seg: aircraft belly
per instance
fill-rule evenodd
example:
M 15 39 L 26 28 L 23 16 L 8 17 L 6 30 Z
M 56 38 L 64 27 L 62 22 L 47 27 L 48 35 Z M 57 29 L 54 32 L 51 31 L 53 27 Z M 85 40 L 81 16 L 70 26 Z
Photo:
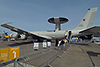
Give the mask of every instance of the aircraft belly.
M 65 31 L 60 31 L 62 32 L 54 32 L 50 34 L 50 32 L 48 36 L 52 37 L 52 39 L 58 39 L 66 37 L 65 36 Z
M 38 32 L 39 34 L 38 35 L 50 37 L 53 39 L 55 39 L 64 38 L 65 36 L 65 32 L 67 31 L 58 31 L 56 32 Z
M 34 32 L 32 33 L 38 36 L 43 37 L 47 39 L 60 39 L 65 37 L 66 31 L 67 30 L 59 30 L 61 31 L 50 32 L 44 31 L 38 32 Z

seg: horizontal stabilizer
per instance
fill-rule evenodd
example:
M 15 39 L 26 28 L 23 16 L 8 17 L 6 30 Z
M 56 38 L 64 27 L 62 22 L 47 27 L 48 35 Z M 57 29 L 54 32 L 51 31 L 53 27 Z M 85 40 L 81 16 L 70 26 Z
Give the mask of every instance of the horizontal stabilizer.
M 100 31 L 100 26 L 94 26 L 96 27 L 92 27 L 85 30 L 78 32 L 81 33 L 88 34 L 92 34 L 96 33 Z

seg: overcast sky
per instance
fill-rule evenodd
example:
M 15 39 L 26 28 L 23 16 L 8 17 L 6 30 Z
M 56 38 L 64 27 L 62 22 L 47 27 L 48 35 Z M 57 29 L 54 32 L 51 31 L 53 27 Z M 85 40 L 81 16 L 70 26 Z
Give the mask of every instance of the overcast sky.
M 24 30 L 29 31 L 39 31 L 54 30 L 55 28 L 54 24 L 50 24 L 48 21 L 49 18 L 56 17 L 64 17 L 69 19 L 69 21 L 67 23 L 63 24 L 62 25 L 61 29 L 63 30 L 67 30 L 71 29 L 70 30 L 77 26 L 79 22 L 80 22 L 87 12 L 89 7 L 90 8 L 98 7 L 97 13 L 96 13 L 94 22 L 94 26 L 98 25 L 99 27 L 100 23 L 100 0 L 0 0 L 0 24 L 1 24 L 9 22 L 13 22 L 13 23 L 9 25 L 11 25 Z M 11 31 L 5 28 L 1 27 L 0 28 L 0 32 L 6 31 L 7 32 L 11 33 Z

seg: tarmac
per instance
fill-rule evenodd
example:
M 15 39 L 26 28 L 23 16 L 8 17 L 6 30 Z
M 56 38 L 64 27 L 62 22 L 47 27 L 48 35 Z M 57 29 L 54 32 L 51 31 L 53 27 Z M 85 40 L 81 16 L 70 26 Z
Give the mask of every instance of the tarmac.
M 65 50 L 65 52 L 60 55 L 62 57 L 58 57 L 49 64 L 53 67 L 100 67 L 100 45 L 99 44 L 95 44 L 90 42 L 79 42 L 77 43 L 71 43 L 71 47 L 69 49 Z M 4 42 L 0 42 L 0 48 L 9 47 L 17 46 L 32 45 L 33 43 L 32 42 L 24 41 L 6 41 Z M 48 60 L 45 56 L 49 56 L 49 55 L 53 57 L 54 53 L 55 54 L 59 52 L 57 50 L 53 50 L 53 51 L 49 53 L 47 52 L 43 53 L 46 55 L 42 57 L 41 58 L 43 59 L 39 59 L 39 61 L 36 61 L 35 64 L 38 63 L 42 62 L 41 61 L 45 61 L 46 58 Z M 27 63 L 33 65 L 37 67 L 40 67 L 35 65 L 33 63 L 34 58 L 32 56 L 28 57 L 30 58 Z M 38 56 L 42 55 L 40 54 L 36 55 Z
M 81 42 L 79 43 L 75 43 L 71 44 L 70 50 L 69 48 L 66 52 L 67 53 L 63 53 L 61 54 L 62 58 L 58 58 L 54 60 L 56 61 L 54 61 L 50 64 L 54 67 L 100 67 L 100 45 L 88 42 Z

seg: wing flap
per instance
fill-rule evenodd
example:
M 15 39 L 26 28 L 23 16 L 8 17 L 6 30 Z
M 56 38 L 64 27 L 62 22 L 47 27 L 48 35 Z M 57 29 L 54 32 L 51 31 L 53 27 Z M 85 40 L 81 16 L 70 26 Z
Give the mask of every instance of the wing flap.
M 100 26 L 94 26 L 96 27 L 92 27 L 88 29 L 81 31 L 79 33 L 92 34 L 96 33 L 100 31 Z

